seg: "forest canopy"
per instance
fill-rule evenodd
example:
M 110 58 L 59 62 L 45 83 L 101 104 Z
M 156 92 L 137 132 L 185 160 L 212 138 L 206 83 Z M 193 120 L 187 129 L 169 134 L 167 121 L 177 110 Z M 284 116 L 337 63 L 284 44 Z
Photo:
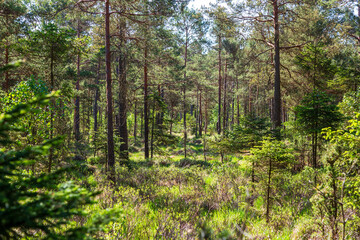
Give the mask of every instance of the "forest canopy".
M 360 147 L 360 1 L 352 0 L 219 0 L 206 4 L 202 1 L 178 0 L 37 0 L 2 0 L 0 7 L 0 239 L 360 239 L 359 151 Z

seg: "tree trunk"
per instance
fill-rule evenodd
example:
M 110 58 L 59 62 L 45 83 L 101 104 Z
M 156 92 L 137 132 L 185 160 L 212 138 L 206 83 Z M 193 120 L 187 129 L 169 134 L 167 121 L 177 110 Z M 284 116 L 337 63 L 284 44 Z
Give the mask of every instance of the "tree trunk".
M 196 99 L 196 112 L 195 117 L 196 121 L 195 126 L 195 136 L 197 139 L 198 135 L 198 131 L 199 117 L 199 113 L 198 115 L 199 109 L 198 111 L 199 107 L 199 89 L 197 86 Z
M 248 93 L 248 115 L 252 115 L 253 110 L 252 107 L 252 87 L 250 82 L 249 80 Z
M 135 144 L 137 141 L 137 102 L 136 95 L 135 93 L 135 98 L 134 102 L 135 100 L 134 107 L 134 135 L 133 133 L 134 139 Z
M 100 71 L 101 63 L 101 59 L 100 54 L 98 60 L 97 72 L 97 76 L 95 80 L 95 84 L 96 88 L 95 89 L 95 93 L 93 109 L 94 127 L 94 145 L 95 149 L 94 152 L 94 156 L 96 156 L 97 148 L 96 141 L 97 141 L 98 123 L 98 103 L 100 91 L 99 90 Z
M 233 92 L 232 97 L 232 112 L 231 125 L 231 129 L 232 131 L 235 121 L 235 97 Z M 234 90 L 234 84 L 235 86 L 234 82 L 232 87 L 233 87 Z
M 162 101 L 165 102 L 165 91 L 163 87 L 161 87 L 160 96 Z M 163 125 L 164 123 L 164 119 L 165 115 L 164 111 L 161 111 L 160 116 L 160 125 Z M 160 128 L 160 129 L 162 133 L 162 128 Z
M 155 102 L 155 98 L 153 101 L 152 117 L 152 122 L 151 137 L 150 145 L 151 149 L 151 159 L 153 158 L 154 146 L 154 136 L 155 120 L 155 107 L 156 103 Z
M 273 120 L 273 104 L 274 106 L 273 102 L 273 98 L 270 98 L 269 101 L 269 115 L 272 122 Z
M 157 112 L 156 115 L 155 120 L 156 118 L 155 123 L 156 127 L 158 130 L 161 124 L 161 116 L 160 112 Z M 158 85 L 158 95 L 160 98 L 161 94 L 161 88 L 159 83 Z M 160 63 L 159 64 L 160 66 Z
M 74 133 L 76 142 L 79 142 L 80 140 L 80 101 L 79 96 L 76 96 L 75 100 L 74 117 Z M 80 53 L 78 53 L 77 56 L 77 69 L 76 86 L 76 90 L 79 91 L 80 87 Z M 77 37 L 80 38 L 80 21 L 78 18 L 77 23 Z
M 208 120 L 208 100 L 206 97 L 205 102 L 205 110 L 204 108 L 205 112 L 205 118 L 204 131 L 205 135 L 207 134 Z
M 254 106 L 255 110 L 255 115 L 258 116 L 260 115 L 259 96 L 259 84 L 257 84 L 256 87 L 256 91 L 255 102 Z
M 120 158 L 127 160 L 128 158 L 128 140 L 127 117 L 127 89 L 126 66 L 126 54 L 124 49 L 125 47 L 125 37 L 126 23 L 121 21 L 120 32 L 120 45 L 119 68 L 119 113 L 118 130 L 121 141 L 120 148 Z
M 80 116 L 80 118 L 82 121 L 82 128 L 83 132 L 85 132 L 86 124 L 86 117 L 85 108 L 82 108 L 79 115 L 83 114 L 82 115 L 82 119 Z M 86 106 L 86 103 L 84 99 L 82 101 L 84 102 L 83 105 Z
M 227 60 L 225 57 L 225 64 L 224 81 L 224 91 L 223 108 L 223 133 L 225 132 L 226 128 L 226 124 L 227 108 Z
M 218 75 L 218 113 L 217 130 L 218 134 L 221 134 L 221 99 L 222 83 L 221 66 L 222 65 L 221 60 L 221 46 L 222 48 L 221 42 L 222 40 L 220 34 L 218 37 L 218 43 L 219 47 L 218 52 L 218 59 L 219 63 L 218 70 L 219 74 Z
M 9 92 L 10 88 L 9 75 L 9 73 L 7 69 L 4 73 L 5 75 L 5 86 L 4 88 L 6 92 Z M 7 40 L 5 47 L 5 63 L 4 61 L 5 66 L 9 64 L 9 45 Z
M 145 159 L 149 159 L 149 132 L 148 105 L 148 70 L 147 65 L 148 63 L 147 58 L 148 52 L 148 48 L 147 44 L 146 44 L 144 52 L 144 57 L 145 61 L 144 68 L 144 133 L 145 149 L 144 147 L 145 155 Z
M 50 119 L 50 139 L 53 139 L 53 132 L 54 124 L 53 119 L 54 121 L 54 114 L 55 102 L 52 98 L 51 102 Z M 53 51 L 51 48 L 51 52 L 50 69 L 50 77 L 51 87 L 51 91 L 54 91 L 54 72 L 53 74 L 54 68 L 54 60 Z M 48 172 L 51 173 L 52 164 L 53 160 L 53 147 L 50 148 L 49 159 Z
M 89 98 L 88 103 L 89 101 L 87 109 L 87 116 L 86 131 L 89 132 L 90 132 L 91 126 L 91 118 L 92 110 L 91 106 L 93 105 L 92 98 Z M 89 87 L 88 92 L 88 96 L 91 96 L 91 91 Z M 89 143 L 90 138 L 90 134 L 88 134 L 87 136 L 87 140 Z
M 332 207 L 331 205 L 332 211 L 331 215 L 332 217 L 331 221 L 332 229 L 332 239 L 338 239 L 338 225 L 337 221 L 338 209 L 338 204 L 337 189 L 336 178 L 337 180 L 336 172 L 334 166 L 334 161 L 330 163 L 331 167 L 332 173 L 331 172 L 332 184 L 331 182 L 333 192 L 332 195 Z M 342 234 L 345 235 L 345 232 Z
M 281 117 L 281 97 L 280 76 L 280 48 L 279 37 L 280 33 L 279 28 L 279 19 L 278 0 L 273 0 L 274 23 L 274 49 L 275 53 L 274 60 L 275 77 L 274 82 L 274 105 L 273 126 L 276 131 L 277 137 L 280 137 Z
M 144 111 L 141 111 L 140 122 L 140 137 L 143 138 L 144 136 Z
M 313 167 L 316 171 L 317 167 L 317 140 L 318 136 L 317 138 L 317 133 L 315 133 L 317 132 L 313 133 L 312 138 L 312 153 L 313 163 Z M 315 177 L 314 181 L 316 185 L 317 180 L 316 173 L 315 171 Z
M 107 164 L 111 171 L 115 164 L 114 148 L 113 129 L 113 109 L 112 88 L 111 67 L 111 63 L 110 40 L 110 5 L 109 0 L 105 0 L 105 41 L 106 63 L 106 88 L 107 110 Z
M 255 188 L 255 161 L 253 158 L 252 162 L 251 177 L 252 187 L 251 185 L 252 192 L 252 196 L 251 205 L 252 207 L 254 202 Z
M 183 110 L 184 118 L 183 122 L 184 126 L 184 158 L 187 158 L 187 132 L 186 113 L 186 88 L 187 78 L 186 74 L 187 60 L 188 42 L 188 29 L 186 29 L 186 37 L 185 47 L 184 66 L 184 76 L 183 95 Z
M 171 120 L 170 123 L 170 133 L 168 134 L 172 135 L 172 129 L 173 123 L 174 107 L 172 103 L 171 105 L 170 120 Z
M 199 106 L 199 135 L 201 138 L 202 134 L 202 121 L 203 123 L 202 116 L 202 93 L 200 89 L 200 93 Z
M 237 95 L 237 124 L 239 127 L 240 123 L 240 97 L 241 96 Z M 237 93 L 239 89 L 239 81 L 237 78 Z
M 245 117 L 248 113 L 248 95 L 247 97 L 246 93 L 244 93 L 243 98 L 244 111 L 244 115 Z

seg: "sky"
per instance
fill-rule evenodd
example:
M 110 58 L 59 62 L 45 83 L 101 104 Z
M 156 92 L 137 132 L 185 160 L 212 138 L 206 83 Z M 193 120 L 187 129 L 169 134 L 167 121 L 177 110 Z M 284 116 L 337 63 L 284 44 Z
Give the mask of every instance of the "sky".
M 192 0 L 194 1 L 190 2 L 189 6 L 190 4 L 190 8 L 191 7 L 199 9 L 202 7 L 200 6 L 206 5 L 204 6 L 209 6 L 210 3 L 216 3 L 216 0 Z

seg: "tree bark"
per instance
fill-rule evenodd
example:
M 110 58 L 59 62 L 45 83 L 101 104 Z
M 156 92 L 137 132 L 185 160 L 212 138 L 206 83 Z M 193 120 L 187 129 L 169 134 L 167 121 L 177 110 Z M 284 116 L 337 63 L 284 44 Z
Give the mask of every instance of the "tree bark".
M 280 34 L 279 27 L 279 19 L 278 0 L 273 0 L 274 23 L 274 52 L 275 50 L 274 61 L 275 76 L 274 83 L 274 103 L 273 122 L 273 126 L 276 131 L 276 133 L 280 138 L 280 128 L 282 123 L 281 120 L 281 96 L 280 75 L 280 47 L 279 38 Z
M 140 137 L 143 138 L 144 136 L 144 111 L 145 110 L 141 111 L 140 122 Z
M 153 102 L 152 117 L 152 121 L 151 136 L 150 146 L 151 150 L 151 159 L 153 158 L 154 148 L 154 136 L 155 120 L 155 107 L 156 103 L 154 98 Z
M 221 50 L 222 46 L 221 42 L 222 40 L 220 34 L 218 37 L 218 43 L 219 47 L 218 52 L 218 63 L 219 61 L 218 70 L 218 107 L 218 113 L 217 130 L 218 134 L 221 134 L 221 100 L 222 82 L 221 65 L 222 65 L 221 60 Z
M 240 97 L 241 96 L 237 95 L 237 124 L 239 127 L 240 123 Z M 238 91 L 239 89 L 239 82 L 238 78 L 236 82 L 237 84 L 237 92 L 240 92 Z
M 134 107 L 134 135 L 133 133 L 134 139 L 135 144 L 137 141 L 137 102 L 136 95 L 135 93 L 135 97 L 134 100 L 135 98 L 134 102 L 135 100 Z
M 186 85 L 187 81 L 186 71 L 187 63 L 188 45 L 188 30 L 186 27 L 186 34 L 185 38 L 186 38 L 185 46 L 184 65 L 184 76 L 183 95 L 183 110 L 184 118 L 183 122 L 184 126 L 184 158 L 187 158 L 187 131 L 186 112 Z
M 174 116 L 173 117 L 174 113 L 174 107 L 172 103 L 171 104 L 170 119 L 171 120 L 170 123 L 170 133 L 168 134 L 172 135 L 173 120 Z
M 233 96 L 232 101 L 232 113 L 231 126 L 231 130 L 232 130 L 234 125 L 235 119 L 235 96 Z
M 202 121 L 203 123 L 202 114 L 203 116 L 202 111 L 202 92 L 200 89 L 200 93 L 199 106 L 199 135 L 201 138 L 202 134 Z
M 199 107 L 199 89 L 197 86 L 196 99 L 196 105 L 195 120 L 196 120 L 195 125 L 195 136 L 197 139 L 198 135 L 198 131 L 199 117 L 198 111 Z
M 99 54 L 97 70 L 97 75 L 95 81 L 95 87 L 96 85 L 95 92 L 93 109 L 94 127 L 94 146 L 95 148 L 94 153 L 94 157 L 96 154 L 97 150 L 97 146 L 96 141 L 97 141 L 98 123 L 98 102 L 100 93 L 99 88 L 100 72 L 101 62 L 101 58 Z
M 126 23 L 122 21 L 120 28 L 120 45 L 119 68 L 119 112 L 118 119 L 119 117 L 118 126 L 118 130 L 121 141 L 120 148 L 120 158 L 127 160 L 128 158 L 128 140 L 127 117 L 127 89 L 126 66 L 126 54 L 124 49 L 125 47 L 125 37 Z
M 79 96 L 76 96 L 75 99 L 74 118 L 74 133 L 76 142 L 79 142 L 80 140 L 80 101 Z M 80 87 L 80 51 L 77 55 L 77 69 L 76 86 L 76 90 L 79 91 Z M 78 18 L 77 23 L 77 37 L 80 38 L 80 21 Z
M 252 115 L 253 110 L 252 107 L 252 86 L 249 80 L 248 96 L 248 115 Z
M 54 60 L 53 49 L 51 49 L 50 58 L 50 77 L 51 87 L 51 91 L 54 91 Z M 54 118 L 54 113 L 55 103 L 53 99 L 51 100 L 50 121 L 50 139 L 53 139 Z M 49 154 L 49 159 L 48 172 L 51 173 L 52 164 L 53 160 L 53 149 L 51 146 Z
M 209 122 L 208 119 L 209 121 L 208 116 L 208 100 L 206 97 L 205 102 L 205 110 L 204 108 L 205 112 L 205 118 L 204 131 L 205 135 L 207 134 L 208 122 Z
M 109 0 L 105 0 L 105 42 L 106 64 L 106 88 L 107 110 L 107 164 L 111 171 L 115 164 L 114 148 L 113 129 L 113 108 L 112 89 L 111 66 L 111 62 L 110 39 L 110 5 Z
M 223 108 L 223 133 L 225 132 L 226 128 L 226 124 L 227 108 L 227 60 L 225 57 L 225 63 L 224 80 L 224 91 Z
M 334 161 L 330 163 L 331 167 L 332 173 L 331 172 L 332 184 L 331 182 L 333 192 L 332 195 L 332 214 L 331 212 L 332 217 L 331 221 L 332 229 L 332 239 L 338 239 L 338 224 L 337 220 L 338 212 L 338 206 L 337 187 L 336 180 L 337 178 L 336 173 L 334 167 Z M 345 235 L 345 232 L 342 234 Z
M 7 69 L 4 73 L 5 75 L 5 86 L 4 88 L 6 92 L 9 92 L 10 88 L 9 75 L 9 73 Z M 7 40 L 5 47 L 5 57 L 4 62 L 5 66 L 9 64 L 9 49 L 8 42 Z
M 149 132 L 148 105 L 148 65 L 147 67 L 148 61 L 147 62 L 148 53 L 148 49 L 147 42 L 145 48 L 144 53 L 144 57 L 145 61 L 144 68 L 144 138 L 145 144 L 144 148 L 145 154 L 145 159 L 149 159 Z

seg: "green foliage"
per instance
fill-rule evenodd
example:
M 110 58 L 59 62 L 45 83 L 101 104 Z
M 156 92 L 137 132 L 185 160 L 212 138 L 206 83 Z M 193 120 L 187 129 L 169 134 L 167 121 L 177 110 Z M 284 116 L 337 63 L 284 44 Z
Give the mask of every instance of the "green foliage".
M 4 85 L 0 95 L 0 110 L 4 118 L 18 114 L 0 140 L 5 146 L 0 152 L 0 224 L 0 238 L 56 239 L 326 239 L 331 226 L 336 222 L 345 229 L 333 238 L 360 239 L 359 145 L 359 97 L 357 92 L 342 95 L 350 90 L 357 91 L 359 80 L 359 18 L 354 12 L 357 2 L 329 0 L 279 1 L 252 0 L 240 1 L 218 1 L 202 11 L 191 8 L 190 0 L 122 1 L 109 0 L 111 11 L 110 71 L 112 78 L 114 121 L 127 115 L 127 133 L 129 137 L 128 165 L 115 164 L 114 182 L 109 183 L 106 166 L 109 111 L 106 98 L 110 93 L 105 86 L 104 19 L 102 13 L 103 7 L 99 0 L 6 0 L 0 3 L 0 48 L 3 53 L 0 57 L 0 83 Z M 274 109 L 274 65 L 280 66 L 281 90 L 281 114 L 284 122 L 295 118 L 294 123 L 284 124 L 284 142 L 266 138 L 271 135 L 268 117 Z M 143 73 L 148 72 L 148 103 L 149 141 L 153 155 L 151 161 L 143 161 L 144 130 Z M 343 100 L 338 109 L 329 97 L 317 90 L 307 96 L 295 110 L 296 116 L 288 112 L 306 93 L 318 88 Z M 73 139 L 74 115 L 74 97 L 79 105 L 81 140 Z M 278 43 L 273 41 L 273 20 L 278 18 L 280 26 L 280 59 L 273 53 Z M 30 100 L 55 89 L 62 89 L 58 98 L 39 102 Z M 184 155 L 181 139 L 184 133 L 183 112 L 187 112 L 187 159 Z M 120 148 L 123 139 L 114 134 L 115 156 L 123 157 Z M 224 135 L 215 135 L 219 114 L 225 122 Z M 323 164 L 310 167 L 310 146 Z M 341 128 L 339 111 L 349 119 Z M 44 163 L 48 163 L 51 175 L 43 174 Z M 59 133 L 64 137 L 48 141 L 44 140 Z M 332 127 L 324 131 L 326 139 L 319 138 L 323 127 Z M 22 63 L 7 64 L 17 59 L 27 59 Z M 126 89 L 122 89 L 120 81 L 126 78 Z M 90 205 L 99 190 L 98 202 Z M 18 103 L 22 104 L 22 114 L 17 113 Z M 336 203 L 344 209 L 336 213 Z M 125 105 L 119 100 L 126 95 Z M 79 89 L 73 85 L 78 79 Z
M 314 88 L 319 88 L 323 89 L 326 85 L 326 80 L 332 79 L 337 71 L 337 66 L 333 63 L 332 59 L 327 56 L 328 55 L 324 48 L 325 45 L 322 43 L 312 44 L 307 44 L 299 55 L 295 59 L 295 64 L 299 66 L 302 71 L 307 79 L 312 82 Z
M 73 48 L 74 35 L 75 35 L 74 31 L 67 28 L 59 28 L 56 24 L 52 23 L 44 23 L 36 30 L 30 32 L 26 38 L 20 39 L 18 47 L 18 51 L 26 56 L 30 55 L 30 60 L 33 61 L 39 59 L 48 66 L 47 69 L 50 73 L 49 85 L 53 88 L 55 83 L 50 81 L 52 81 L 51 76 L 57 64 L 64 61 L 69 58 L 70 53 Z M 35 61 L 35 65 L 40 63 Z
M 258 144 L 265 136 L 269 136 L 271 132 L 270 129 L 271 123 L 265 118 L 257 117 L 253 115 L 249 115 L 244 117 L 239 125 L 235 127 L 234 131 L 229 132 L 229 136 L 234 142 L 239 149 L 248 149 Z
M 343 101 L 339 103 L 339 110 L 345 117 L 350 118 L 354 118 L 356 117 L 356 113 L 360 112 L 360 91 L 352 91 L 354 92 L 349 92 L 345 94 L 342 100 Z
M 316 187 L 316 191 L 311 200 L 313 204 L 313 214 L 324 220 L 323 227 L 332 230 L 324 236 L 333 237 L 342 234 L 344 237 L 350 229 L 356 231 L 358 225 L 360 221 L 359 215 L 360 207 L 360 195 L 358 189 L 360 185 L 360 180 L 358 176 L 358 172 L 360 139 L 360 114 L 355 112 L 355 117 L 348 121 L 347 125 L 342 129 L 335 130 L 330 128 L 323 129 L 323 136 L 328 142 L 326 146 L 326 150 L 322 158 L 324 167 L 321 171 L 321 182 Z M 347 212 L 352 212 L 352 218 L 345 221 Z M 343 227 L 337 227 L 342 223 Z
M 33 97 L 47 94 L 49 91 L 45 83 L 41 79 L 37 79 L 33 76 L 31 76 L 27 81 L 23 81 L 16 85 L 16 87 L 12 90 L 13 91 L 7 95 L 4 99 L 1 99 L 1 110 L 2 112 L 6 112 L 12 110 L 12 108 L 18 104 L 23 104 L 31 100 Z
M 106 213 L 101 217 L 97 216 L 94 218 L 92 227 L 71 225 L 71 220 L 76 216 L 81 216 L 86 214 L 81 208 L 86 205 L 94 203 L 92 199 L 98 192 L 91 193 L 86 190 L 75 185 L 71 182 L 62 182 L 64 170 L 57 171 L 50 174 L 35 174 L 24 170 L 35 161 L 36 157 L 48 154 L 49 149 L 56 146 L 61 142 L 62 138 L 57 138 L 46 141 L 39 145 L 33 146 L 28 146 L 19 150 L 5 150 L 5 148 L 10 148 L 11 141 L 9 137 L 10 132 L 19 130 L 14 124 L 22 117 L 26 116 L 29 112 L 34 112 L 33 106 L 42 106 L 49 102 L 49 100 L 57 94 L 53 94 L 37 97 L 25 104 L 17 104 L 10 112 L 0 114 L 0 143 L 3 147 L 0 152 L 0 238 L 18 238 L 28 236 L 39 238 L 54 239 L 84 239 L 89 237 L 97 231 L 102 224 L 104 215 L 112 220 L 110 214 Z M 58 230 L 62 227 L 61 231 Z
M 358 191 L 358 187 L 360 184 L 360 180 L 357 174 L 357 167 L 359 163 L 360 150 L 360 113 L 354 113 L 356 114 L 355 118 L 349 120 L 347 125 L 345 129 L 333 130 L 329 129 L 331 128 L 324 129 L 323 133 L 325 139 L 329 141 L 328 152 L 325 156 L 328 163 L 333 163 L 336 170 L 342 173 L 347 177 L 346 182 L 346 190 L 349 203 L 354 207 L 359 208 L 360 204 L 360 192 Z
M 338 111 L 338 107 L 334 104 L 332 102 L 331 98 L 326 94 L 316 89 L 316 90 L 305 96 L 300 105 L 296 106 L 294 109 L 296 116 L 296 122 L 302 131 L 308 134 L 316 133 L 320 133 L 323 128 L 331 127 L 333 128 L 337 126 L 342 119 L 342 114 Z
M 14 69 L 18 67 L 26 61 L 20 60 L 13 62 L 7 65 L 0 67 L 0 72 L 4 72 L 9 70 Z
M 72 29 L 60 28 L 53 23 L 44 24 L 46 23 L 42 24 L 40 29 L 29 33 L 29 40 L 24 40 L 27 44 L 28 50 L 40 55 L 40 57 L 52 58 L 52 57 L 56 59 L 66 54 L 68 50 L 70 50 L 72 46 L 71 44 L 75 33 Z
M 289 170 L 295 158 L 294 153 L 294 149 L 290 148 L 286 144 L 285 142 L 269 138 L 265 138 L 264 140 L 260 142 L 262 144 L 259 146 L 257 146 L 251 149 L 250 153 L 252 154 L 258 167 L 267 169 L 270 167 L 269 162 L 271 161 L 272 170 L 278 171 L 285 170 Z
M 158 153 L 162 155 L 166 155 L 166 151 L 163 151 L 162 147 L 172 145 L 174 145 L 179 142 L 179 139 L 175 136 L 168 134 L 168 130 L 170 126 L 171 120 L 168 119 L 168 111 L 166 103 L 164 101 L 163 97 L 158 94 L 150 94 L 149 97 L 149 101 L 152 101 L 152 115 L 149 120 L 150 120 L 152 125 L 151 128 L 151 136 L 153 145 L 152 148 L 154 148 L 154 152 Z
M 270 125 L 267 120 L 268 119 L 252 116 L 247 116 L 242 119 L 240 126 L 235 126 L 233 131 L 229 131 L 222 135 L 215 135 L 209 138 L 209 146 L 212 150 L 221 154 L 222 158 L 224 157 L 224 154 L 238 153 L 242 151 L 245 151 L 259 143 L 264 137 L 270 134 Z
M 343 92 L 346 92 L 350 90 L 357 91 L 357 88 L 360 82 L 359 75 L 359 68 L 358 68 L 360 61 L 359 54 L 350 49 L 346 49 L 338 54 L 337 54 L 335 58 L 338 69 L 334 79 L 329 82 L 329 86 L 337 89 Z
M 229 154 L 234 153 L 238 151 L 233 144 L 233 143 L 230 138 L 226 137 L 228 136 L 215 134 L 214 135 L 208 138 L 208 148 L 212 150 L 212 151 L 220 154 L 221 156 L 221 161 L 224 161 L 224 158 L 226 154 Z
M 270 211 L 272 199 L 276 198 L 272 192 L 272 188 L 276 188 L 281 184 L 285 172 L 289 171 L 291 166 L 295 159 L 294 149 L 288 147 L 285 142 L 269 138 L 265 138 L 261 143 L 261 146 L 253 147 L 250 152 L 252 154 L 248 157 L 252 163 L 252 178 L 254 182 L 254 177 L 256 171 L 260 179 L 260 183 L 264 188 L 264 195 L 266 199 L 266 220 L 268 224 L 270 221 Z
M 23 81 L 19 83 L 15 86 L 13 90 L 0 100 L 0 112 L 4 113 L 13 110 L 19 104 L 25 104 L 31 101 L 32 98 L 47 94 L 49 92 L 47 87 L 45 83 L 41 80 L 31 76 L 27 81 Z M 36 144 L 41 142 L 48 137 L 49 126 L 48 126 L 50 115 L 49 111 L 43 111 L 42 107 L 35 104 L 31 104 L 32 111 L 28 112 L 25 116 L 20 119 L 23 121 L 18 121 L 15 125 L 23 129 L 26 134 L 26 139 L 28 143 Z

